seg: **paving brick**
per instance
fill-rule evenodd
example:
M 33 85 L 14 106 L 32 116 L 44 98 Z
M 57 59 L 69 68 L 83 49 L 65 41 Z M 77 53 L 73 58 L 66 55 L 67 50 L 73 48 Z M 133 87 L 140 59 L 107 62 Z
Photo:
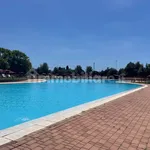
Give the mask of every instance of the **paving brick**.
M 27 150 L 59 150 L 139 150 L 150 149 L 150 91 L 150 85 L 148 87 L 142 90 L 128 95 L 117 99 L 113 101 L 97 107 L 82 113 L 82 114 L 70 118 L 63 121 L 47 127 L 44 129 L 30 134 L 20 139 L 1 146 L 0 145 L 0 150 L 22 150 L 20 149 Z
M 94 146 L 93 145 L 91 149 L 90 147 L 90 150 L 99 150 L 99 147 Z

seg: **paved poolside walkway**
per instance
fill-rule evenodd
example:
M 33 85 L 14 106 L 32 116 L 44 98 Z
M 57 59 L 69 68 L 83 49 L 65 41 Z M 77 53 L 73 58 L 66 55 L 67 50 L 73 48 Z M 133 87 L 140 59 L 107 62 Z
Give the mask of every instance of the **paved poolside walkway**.
M 61 150 L 150 150 L 150 86 L 142 90 L 123 97 L 98 107 L 82 113 L 82 114 L 63 121 L 52 126 L 48 127 L 44 129 L 26 136 L 18 140 L 5 145 L 0 147 L 0 150 Z

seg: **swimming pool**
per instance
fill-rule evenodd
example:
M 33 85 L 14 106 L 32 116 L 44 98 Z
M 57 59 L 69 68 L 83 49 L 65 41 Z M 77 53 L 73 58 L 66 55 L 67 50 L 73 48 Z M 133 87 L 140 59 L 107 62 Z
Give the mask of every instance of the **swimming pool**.
M 13 84 L 0 84 L 0 121 L 1 119 L 0 126 L 0 130 L 31 120 L 50 114 L 88 102 L 105 97 L 115 94 L 133 89 L 140 87 L 140 85 L 132 84 L 128 84 L 118 83 L 112 80 L 79 80 L 50 80 L 43 83 L 35 83 Z

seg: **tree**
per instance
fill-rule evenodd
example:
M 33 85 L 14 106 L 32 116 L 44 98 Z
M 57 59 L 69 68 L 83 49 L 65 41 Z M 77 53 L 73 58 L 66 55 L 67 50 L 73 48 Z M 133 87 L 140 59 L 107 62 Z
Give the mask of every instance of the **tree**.
M 149 76 L 150 74 L 150 64 L 146 64 L 145 69 L 145 76 Z
M 8 69 L 13 71 L 17 73 L 21 73 L 20 72 L 25 74 L 26 73 L 30 70 L 32 66 L 28 56 L 24 53 L 18 50 L 14 50 L 12 51 L 4 48 L 0 48 L 0 68 L 5 70 Z
M 54 75 L 58 75 L 59 72 L 57 67 L 55 67 L 52 72 Z
M 108 73 L 110 69 L 108 66 L 106 70 L 104 70 L 103 75 L 104 76 L 108 76 Z
M 43 73 L 48 74 L 49 72 L 49 67 L 47 63 L 43 63 L 42 68 Z
M 68 65 L 66 66 L 66 70 L 69 70 L 70 69 Z
M 9 50 L 4 48 L 0 48 L 0 58 L 2 58 L 8 61 L 11 56 L 12 51 Z
M 134 63 L 130 62 L 130 64 L 129 62 L 125 68 L 125 72 L 127 77 L 133 77 L 137 76 L 137 74 L 136 67 Z
M 143 65 L 140 65 L 139 69 L 138 67 L 137 76 L 140 77 L 145 77 L 146 73 L 145 75 L 145 69 Z
M 93 71 L 91 66 L 87 66 L 86 68 L 86 72 L 88 76 L 88 78 L 91 73 L 92 75 L 92 71 Z
M 66 77 L 66 69 L 63 67 L 59 67 L 58 69 L 58 73 L 59 75 L 64 77 L 65 75 Z
M 105 74 L 104 70 L 101 70 L 99 74 L 101 75 L 99 76 L 105 76 Z
M 120 68 L 118 72 L 118 75 L 123 75 L 124 77 L 125 73 L 125 69 L 124 68 Z
M 144 68 L 142 64 L 141 65 L 139 61 L 135 63 L 135 68 L 136 76 L 141 77 L 139 76 L 143 75 Z
M 12 55 L 10 50 L 4 48 L 0 48 L 0 69 L 5 69 L 3 70 L 8 69 L 10 68 L 10 60 Z
M 66 71 L 65 69 L 66 75 L 67 76 L 71 76 L 72 74 L 72 70 L 68 67 L 70 66 L 66 66 Z
M 11 70 L 17 73 L 24 73 L 24 74 L 28 72 L 31 68 L 32 66 L 28 56 L 24 53 L 18 50 L 14 50 L 13 49 L 12 54 L 10 61 L 10 70 Z
M 71 76 L 72 72 L 72 70 L 68 67 L 70 66 L 66 66 L 66 68 L 62 67 L 55 67 L 53 71 L 54 76 L 55 75 L 64 76 Z
M 49 72 L 49 67 L 47 63 L 45 63 L 41 64 L 37 69 L 37 72 L 40 74 L 48 74 Z
M 100 72 L 96 71 L 92 71 L 92 77 L 97 76 L 95 75 L 100 75 Z
M 107 76 L 112 76 L 117 75 L 118 71 L 117 70 L 113 68 L 109 68 L 108 73 L 107 71 Z
M 81 66 L 79 65 L 77 65 L 74 71 L 75 71 L 75 75 L 82 75 L 84 72 Z
M 9 69 L 9 63 L 7 62 L 8 61 L 2 58 L 0 58 L 0 69 L 5 69 L 3 70 Z

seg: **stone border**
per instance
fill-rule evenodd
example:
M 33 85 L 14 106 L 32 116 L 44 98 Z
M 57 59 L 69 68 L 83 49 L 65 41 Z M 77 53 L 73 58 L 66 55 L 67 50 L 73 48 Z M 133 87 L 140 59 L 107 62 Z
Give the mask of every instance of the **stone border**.
M 24 136 L 39 130 L 56 123 L 81 113 L 95 107 L 99 106 L 103 104 L 114 100 L 124 96 L 148 87 L 147 85 L 143 85 L 142 87 L 131 90 L 117 94 L 103 98 L 93 101 L 77 106 L 52 114 L 46 116 L 24 123 L 2 130 L 0 130 L 0 146 L 10 142 L 18 139 Z
M 10 82 L 0 82 L 0 84 L 18 84 L 31 83 L 39 83 L 46 82 L 46 80 L 44 79 L 34 79 L 36 80 L 32 79 L 29 79 L 24 81 Z

